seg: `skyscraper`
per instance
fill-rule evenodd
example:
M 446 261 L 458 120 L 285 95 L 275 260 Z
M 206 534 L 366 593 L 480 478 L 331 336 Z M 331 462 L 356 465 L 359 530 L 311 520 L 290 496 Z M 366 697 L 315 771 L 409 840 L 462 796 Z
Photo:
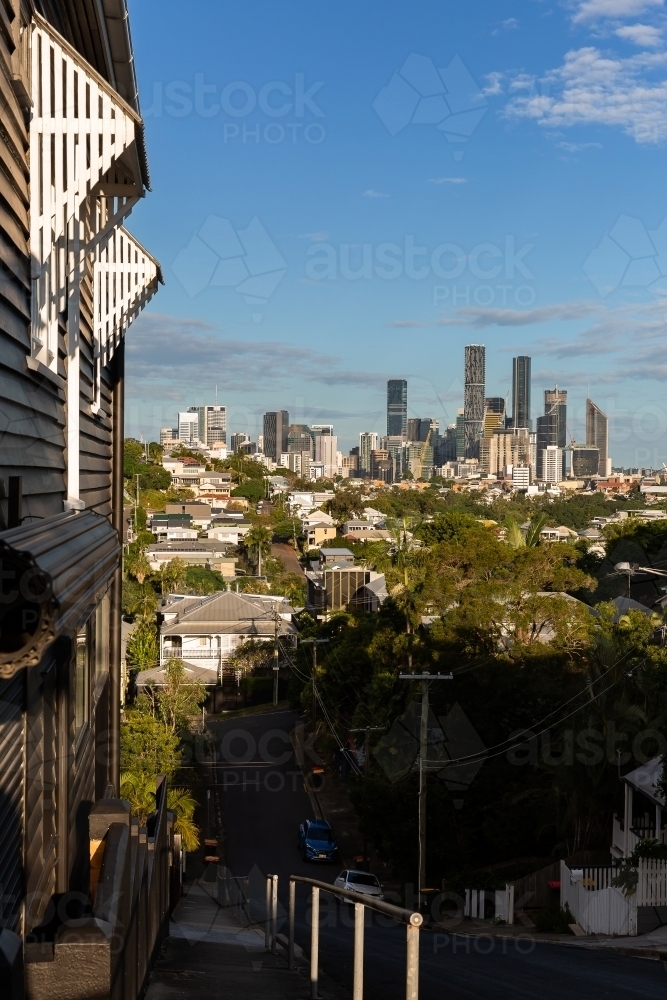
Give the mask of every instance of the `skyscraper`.
M 374 432 L 361 432 L 359 439 L 359 464 L 358 469 L 360 477 L 370 477 L 372 471 L 371 452 L 378 450 L 378 434 Z
M 300 453 L 307 452 L 312 456 L 314 448 L 313 435 L 309 426 L 304 424 L 290 424 L 288 430 L 288 440 L 287 449 L 288 453 Z
M 387 437 L 394 437 L 407 438 L 407 381 L 402 379 L 388 380 L 387 387 Z
M 466 345 L 465 350 L 464 393 L 464 448 L 465 458 L 479 458 L 479 441 L 483 430 L 485 387 L 485 345 Z
M 264 414 L 263 422 L 263 436 L 264 454 L 279 464 L 282 454 L 287 452 L 289 417 L 288 411 L 271 411 Z
M 557 418 L 557 441 L 552 442 L 563 450 L 567 444 L 567 431 L 566 427 L 567 417 L 567 391 L 561 390 L 556 386 L 553 390 L 545 390 L 544 395 L 544 414 L 556 414 Z
M 530 412 L 531 408 L 531 358 L 526 356 L 520 356 L 513 359 L 512 404 L 512 421 L 513 427 L 525 427 L 530 428 L 531 424 Z
M 599 449 L 599 459 L 598 476 L 607 477 L 611 472 L 611 462 L 608 455 L 608 418 L 594 402 L 587 397 L 586 404 L 586 444 Z
M 191 406 L 188 410 L 189 413 L 196 413 L 198 417 L 198 439 L 208 447 L 221 443 L 226 445 L 226 407 L 209 405 L 200 407 Z
M 486 397 L 485 402 L 483 433 L 483 437 L 490 437 L 496 428 L 505 426 L 505 399 L 502 397 Z

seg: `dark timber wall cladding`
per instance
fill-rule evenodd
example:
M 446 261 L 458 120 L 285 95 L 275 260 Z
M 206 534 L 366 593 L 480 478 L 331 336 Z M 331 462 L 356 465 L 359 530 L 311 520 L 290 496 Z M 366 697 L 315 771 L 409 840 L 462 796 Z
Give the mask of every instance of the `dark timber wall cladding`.
M 0 28 L 0 89 L 0 514 L 1 528 L 6 525 L 7 476 L 23 476 L 24 514 L 44 517 L 62 511 L 65 491 L 64 470 L 64 394 L 52 381 L 29 369 L 26 360 L 30 353 L 30 270 L 28 217 L 29 207 L 28 139 L 24 115 L 29 84 L 29 59 L 25 21 L 18 0 L 0 0 Z
M 10 681 L 0 682 L 0 900 L 0 926 L 15 927 L 23 894 L 22 844 L 24 772 L 24 738 L 25 671 L 21 671 Z

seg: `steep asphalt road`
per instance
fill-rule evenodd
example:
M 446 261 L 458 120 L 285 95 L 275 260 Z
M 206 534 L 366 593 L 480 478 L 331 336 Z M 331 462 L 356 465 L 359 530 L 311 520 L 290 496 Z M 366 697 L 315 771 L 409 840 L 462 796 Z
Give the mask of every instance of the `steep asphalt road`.
M 256 874 L 254 895 L 261 897 L 262 889 L 259 874 L 279 874 L 281 903 L 286 907 L 288 876 L 295 873 L 333 882 L 339 866 L 319 866 L 303 862 L 295 846 L 299 823 L 313 812 L 288 737 L 298 718 L 292 712 L 270 712 L 210 724 L 218 740 L 218 785 L 226 832 L 227 865 L 235 875 Z M 564 946 L 488 939 L 474 940 L 422 932 L 420 1000 L 593 1000 L 664 999 L 667 994 L 667 974 L 663 963 Z M 404 928 L 382 927 L 374 921 L 367 926 L 365 946 L 365 1000 L 400 1000 L 404 995 Z M 346 907 L 341 910 L 321 897 L 322 930 L 320 948 L 321 965 L 331 977 L 348 986 L 352 975 L 352 918 Z M 297 941 L 308 951 L 309 929 L 305 919 L 306 893 L 301 888 L 297 924 Z

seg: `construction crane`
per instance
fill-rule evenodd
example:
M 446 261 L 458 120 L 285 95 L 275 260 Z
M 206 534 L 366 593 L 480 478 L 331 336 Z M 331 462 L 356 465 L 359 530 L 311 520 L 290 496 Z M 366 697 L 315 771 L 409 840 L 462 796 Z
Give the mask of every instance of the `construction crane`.
M 417 474 L 414 478 L 418 479 L 422 478 L 423 465 L 428 447 L 429 447 L 433 430 L 431 425 L 419 456 L 417 467 Z

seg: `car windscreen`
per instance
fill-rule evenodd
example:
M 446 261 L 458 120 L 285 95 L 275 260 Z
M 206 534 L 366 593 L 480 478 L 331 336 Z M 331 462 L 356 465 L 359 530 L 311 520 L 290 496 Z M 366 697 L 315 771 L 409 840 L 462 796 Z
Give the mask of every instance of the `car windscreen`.
M 347 880 L 350 883 L 358 885 L 369 886 L 379 888 L 379 883 L 377 879 L 374 875 L 358 872 L 349 872 Z
M 307 836 L 309 840 L 324 843 L 333 843 L 333 837 L 330 830 L 316 829 L 311 828 L 308 832 Z

